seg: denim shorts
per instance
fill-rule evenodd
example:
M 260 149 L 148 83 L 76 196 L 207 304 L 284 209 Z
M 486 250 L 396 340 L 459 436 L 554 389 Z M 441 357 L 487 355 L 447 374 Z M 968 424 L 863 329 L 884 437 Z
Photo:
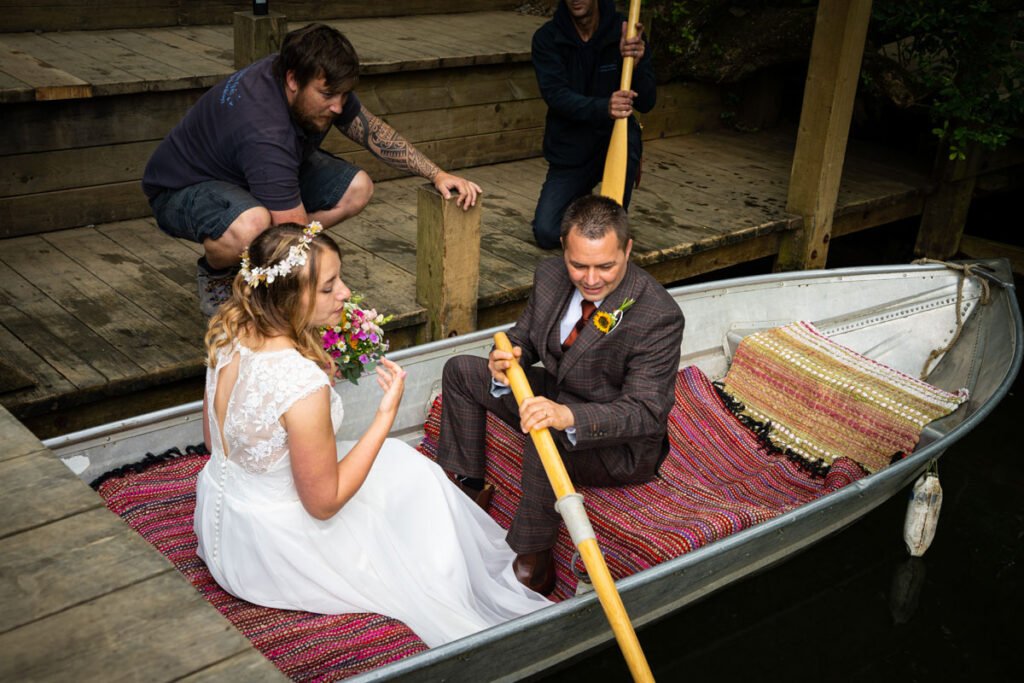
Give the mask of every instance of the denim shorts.
M 177 190 L 165 190 L 149 201 L 159 228 L 171 236 L 201 243 L 207 239 L 219 239 L 227 229 L 245 210 L 262 205 L 246 189 L 229 182 L 213 180 L 200 183 Z M 337 205 L 360 169 L 344 160 L 317 149 L 301 166 L 299 181 L 302 203 L 308 212 L 327 210 Z

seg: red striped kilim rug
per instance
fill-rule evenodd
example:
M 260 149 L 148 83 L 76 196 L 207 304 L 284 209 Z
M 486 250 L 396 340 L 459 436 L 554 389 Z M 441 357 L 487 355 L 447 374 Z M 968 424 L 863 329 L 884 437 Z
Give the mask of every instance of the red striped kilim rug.
M 750 335 L 741 341 L 723 383 L 724 390 L 740 404 L 741 414 L 767 426 L 766 437 L 776 446 L 800 458 L 818 471 L 825 471 L 838 458 L 851 458 L 872 473 L 889 465 L 893 459 L 913 451 L 926 424 L 952 412 L 967 399 L 966 389 L 952 394 L 868 358 L 828 338 L 809 322 L 799 322 Z
M 400 621 L 372 613 L 329 616 L 261 607 L 236 598 L 221 589 L 196 553 L 197 541 L 192 525 L 197 477 L 209 455 L 187 454 L 149 467 L 141 472 L 132 472 L 123 477 L 107 479 L 97 488 L 107 505 L 170 560 L 195 588 L 285 674 L 295 681 L 334 681 L 367 671 L 427 649 L 426 645 Z
M 674 406 L 669 417 L 670 452 L 662 466 L 659 478 L 646 484 L 611 488 L 581 487 L 589 517 L 613 578 L 619 579 L 761 522 L 837 489 L 865 475 L 852 461 L 838 461 L 828 477 L 814 477 L 784 456 L 768 452 L 761 442 L 726 408 L 708 378 L 696 367 L 682 369 L 677 377 Z M 526 436 L 489 414 L 488 419 L 488 465 L 486 479 L 497 487 L 489 513 L 507 529 L 520 499 L 519 474 Z M 574 547 L 563 524 L 555 552 L 558 580 L 552 599 L 561 600 L 574 594 L 577 580 L 570 568 Z M 428 416 L 421 451 L 433 458 L 440 429 L 440 396 Z
M 845 459 L 836 460 L 827 478 L 813 477 L 785 457 L 771 453 L 726 409 L 711 383 L 696 367 L 680 371 L 668 429 L 673 448 L 663 465 L 660 478 L 648 484 L 608 489 L 582 488 L 590 518 L 613 575 L 618 579 L 746 528 L 841 487 L 864 475 L 859 466 Z M 362 672 L 426 649 L 424 644 L 402 623 L 374 614 L 324 616 L 259 607 L 230 596 L 217 585 L 195 552 L 197 542 L 192 530 L 196 478 L 207 456 L 190 454 L 104 481 L 98 489 L 109 507 L 167 556 L 201 593 L 290 678 L 305 681 L 333 681 Z M 490 514 L 507 529 L 519 498 L 519 467 L 525 436 L 491 416 L 488 430 L 489 480 L 498 486 Z M 559 601 L 573 594 L 577 581 L 569 568 L 573 547 L 563 528 L 556 551 L 559 579 L 553 598 Z M 432 457 L 436 450 L 441 402 L 439 398 L 428 417 L 421 451 Z

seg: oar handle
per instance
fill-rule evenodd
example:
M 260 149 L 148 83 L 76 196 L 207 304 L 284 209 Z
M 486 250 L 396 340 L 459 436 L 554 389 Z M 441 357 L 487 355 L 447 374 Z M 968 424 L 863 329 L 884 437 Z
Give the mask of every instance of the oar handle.
M 622 206 L 624 200 L 626 180 L 626 170 L 628 159 L 628 118 L 619 118 L 614 120 L 603 173 L 601 187 L 601 195 L 612 199 Z M 631 0 L 626 29 L 626 38 L 636 37 L 636 25 L 639 20 L 640 0 Z M 623 61 L 620 85 L 620 90 L 631 90 L 631 85 L 635 59 L 627 56 Z
M 556 495 L 556 499 L 575 492 L 574 488 L 565 468 L 549 430 L 545 428 L 535 428 L 530 434 L 537 449 L 546 473 Z M 526 399 L 534 396 L 524 371 L 513 356 L 510 366 L 505 373 L 518 404 L 520 404 Z M 496 349 L 512 354 L 514 349 L 505 332 L 499 332 L 494 335 Z
M 626 31 L 626 39 L 633 39 L 636 35 L 636 25 L 639 21 L 640 5 L 640 0 L 631 0 L 628 15 Z M 631 86 L 635 58 L 631 57 L 625 57 L 623 61 L 622 71 L 620 85 L 620 90 L 629 90 Z

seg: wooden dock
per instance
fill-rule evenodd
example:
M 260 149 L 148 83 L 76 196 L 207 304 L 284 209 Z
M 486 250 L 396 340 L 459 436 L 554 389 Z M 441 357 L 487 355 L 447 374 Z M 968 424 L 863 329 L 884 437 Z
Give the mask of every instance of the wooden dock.
M 194 274 L 198 245 L 164 236 L 149 217 L 0 240 L 0 353 L 32 383 L 0 395 L 0 402 L 22 419 L 203 375 L 201 344 L 205 321 L 197 309 Z M 634 260 L 667 283 L 777 253 L 781 233 L 798 228 L 801 220 L 785 212 L 786 183 L 793 142 L 792 133 L 746 134 L 719 130 L 648 141 L 641 187 L 634 194 L 630 215 L 635 234 Z M 352 290 L 365 294 L 369 304 L 396 316 L 389 330 L 399 345 L 408 344 L 427 317 L 416 299 L 416 190 L 423 180 L 407 178 L 378 183 L 373 201 L 362 214 L 330 230 L 344 252 L 343 274 Z M 480 259 L 479 327 L 510 321 L 528 294 L 536 261 L 550 254 L 534 245 L 530 222 L 545 170 L 544 160 L 536 158 L 463 170 L 484 188 Z M 859 147 L 852 149 L 841 189 L 835 231 L 837 236 L 918 214 L 928 187 L 927 176 L 905 160 L 888 159 L 883 151 Z
M 191 586 L 171 563 L 105 507 L 102 500 L 6 411 L 0 407 L 0 435 L 5 447 L 0 453 L 0 477 L 5 489 L 0 501 L 0 615 L 0 681 L 14 681 L 217 680 L 280 681 L 288 680 Z

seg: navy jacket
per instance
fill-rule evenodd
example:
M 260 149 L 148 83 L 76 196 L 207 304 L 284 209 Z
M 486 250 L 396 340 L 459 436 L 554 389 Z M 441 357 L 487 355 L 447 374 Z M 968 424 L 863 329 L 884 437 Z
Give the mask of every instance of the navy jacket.
M 624 17 L 615 10 L 614 0 L 599 0 L 600 25 L 586 44 L 580 39 L 564 2 L 559 2 L 553 18 L 537 30 L 532 40 L 532 58 L 541 94 L 548 106 L 544 138 L 544 156 L 550 164 L 560 166 L 580 166 L 605 155 L 613 124 L 608 114 L 609 96 L 620 88 L 622 60 L 619 45 Z M 656 89 L 649 44 L 643 58 L 634 67 L 631 89 L 639 93 L 634 102 L 634 110 L 647 113 L 655 105 Z M 631 116 L 630 127 L 639 128 L 638 122 Z

